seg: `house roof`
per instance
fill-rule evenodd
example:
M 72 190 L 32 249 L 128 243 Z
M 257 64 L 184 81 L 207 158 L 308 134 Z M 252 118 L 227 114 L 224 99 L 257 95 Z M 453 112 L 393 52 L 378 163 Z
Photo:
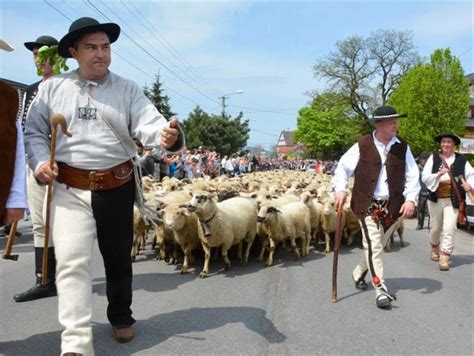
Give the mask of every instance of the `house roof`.
M 465 76 L 465 77 L 470 80 L 470 83 L 473 84 L 474 82 L 474 73 L 471 73 Z
M 279 137 L 279 139 L 277 145 L 278 146 L 292 146 L 293 144 L 292 140 L 293 134 L 293 132 L 289 131 L 282 131 Z

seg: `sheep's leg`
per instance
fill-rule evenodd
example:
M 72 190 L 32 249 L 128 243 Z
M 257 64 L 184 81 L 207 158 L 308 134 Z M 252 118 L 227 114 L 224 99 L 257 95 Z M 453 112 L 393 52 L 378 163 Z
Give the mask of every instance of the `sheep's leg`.
M 231 245 L 230 244 L 228 245 L 222 245 L 221 250 L 221 255 L 224 262 L 224 268 L 225 270 L 229 270 L 231 267 L 231 263 L 229 259 L 227 254 L 229 249 L 230 249 Z M 240 245 L 241 247 L 241 242 Z
M 403 238 L 403 229 L 398 229 L 397 231 L 400 238 L 400 244 L 403 248 L 405 245 Z
M 268 238 L 261 238 L 261 243 L 262 245 L 260 253 L 257 259 L 258 262 L 262 262 L 264 257 L 264 255 L 266 248 L 268 251 L 268 244 L 269 246 Z
M 273 256 L 276 248 L 276 244 L 274 240 L 271 238 L 269 238 L 269 242 L 270 246 L 269 254 L 266 265 L 268 267 L 273 265 Z
M 238 259 L 240 264 L 243 265 L 243 258 L 242 254 L 243 250 L 243 241 L 240 241 L 238 244 Z
M 202 245 L 204 252 L 204 257 L 205 257 L 203 269 L 201 273 L 200 274 L 200 278 L 205 278 L 208 276 L 209 268 L 209 264 L 211 253 L 211 247 L 204 243 L 202 243 Z
M 328 232 L 323 233 L 325 234 L 325 241 L 326 245 L 325 252 L 326 254 L 330 253 L 330 236 Z
M 296 244 L 296 239 L 293 237 L 290 238 L 292 253 L 294 256 L 297 261 L 300 257 L 301 256 L 298 248 Z
M 184 255 L 183 266 L 181 272 L 181 274 L 185 274 L 188 273 L 188 266 L 190 258 L 191 253 L 191 249 L 189 245 L 187 245 L 183 250 Z
M 250 250 L 252 246 L 254 240 L 253 239 L 249 241 L 248 240 L 244 256 L 244 259 L 242 265 L 246 265 L 248 262 L 248 261 Z

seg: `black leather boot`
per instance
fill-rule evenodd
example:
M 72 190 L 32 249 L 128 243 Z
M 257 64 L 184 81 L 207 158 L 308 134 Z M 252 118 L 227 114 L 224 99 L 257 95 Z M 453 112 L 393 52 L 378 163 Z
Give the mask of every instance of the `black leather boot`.
M 55 296 L 57 295 L 57 291 L 55 283 L 55 279 L 56 263 L 54 251 L 54 247 L 50 247 L 48 253 L 48 279 L 45 285 L 42 284 L 42 262 L 43 252 L 44 248 L 35 248 L 35 266 L 36 282 L 34 286 L 25 292 L 18 294 L 13 297 L 16 302 L 23 302 L 30 301 L 47 297 Z

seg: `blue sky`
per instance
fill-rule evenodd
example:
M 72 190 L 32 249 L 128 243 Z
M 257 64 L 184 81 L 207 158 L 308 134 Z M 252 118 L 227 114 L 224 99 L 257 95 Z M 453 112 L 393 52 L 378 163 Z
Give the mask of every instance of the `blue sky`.
M 227 112 L 235 116 L 241 109 L 250 121 L 250 145 L 260 144 L 268 148 L 276 143 L 281 130 L 296 128 L 296 117 L 298 109 L 306 105 L 310 99 L 307 93 L 325 87 L 325 82 L 314 79 L 312 67 L 317 59 L 325 56 L 335 48 L 335 43 L 352 35 L 367 36 L 379 29 L 411 30 L 419 54 L 427 59 L 436 48 L 451 48 L 453 54 L 459 56 L 466 74 L 474 72 L 473 37 L 474 6 L 472 2 L 418 1 L 296 1 L 141 1 L 119 0 L 113 1 L 90 1 L 123 30 L 118 41 L 112 45 L 113 52 L 111 70 L 142 85 L 152 84 L 154 75 L 160 73 L 173 110 L 183 119 L 198 105 L 210 113 L 221 113 L 219 96 L 241 90 L 242 94 L 231 95 L 227 101 Z M 11 53 L 0 52 L 0 77 L 30 84 L 38 80 L 33 66 L 31 53 L 23 46 L 23 42 L 32 41 L 45 33 L 59 39 L 67 32 L 71 22 L 44 1 L 0 1 L 0 36 L 17 49 Z M 108 22 L 86 1 L 49 1 L 50 4 L 72 20 L 85 16 L 93 17 L 102 22 Z M 144 53 L 128 36 L 145 48 L 155 59 Z M 67 60 L 70 67 L 75 68 L 75 61 Z

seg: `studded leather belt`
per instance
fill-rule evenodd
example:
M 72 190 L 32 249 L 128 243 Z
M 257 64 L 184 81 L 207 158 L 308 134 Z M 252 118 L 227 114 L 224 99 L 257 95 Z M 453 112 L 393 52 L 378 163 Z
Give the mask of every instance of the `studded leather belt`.
M 71 187 L 85 190 L 96 191 L 103 191 L 119 187 L 130 181 L 133 176 L 133 164 L 131 160 L 129 160 L 116 166 L 105 170 L 86 170 L 73 167 L 61 162 L 57 162 L 58 166 L 58 174 L 57 181 Z
M 437 197 L 440 198 L 449 198 L 451 195 L 451 182 L 449 181 L 444 181 L 440 182 L 437 190 L 436 191 Z

